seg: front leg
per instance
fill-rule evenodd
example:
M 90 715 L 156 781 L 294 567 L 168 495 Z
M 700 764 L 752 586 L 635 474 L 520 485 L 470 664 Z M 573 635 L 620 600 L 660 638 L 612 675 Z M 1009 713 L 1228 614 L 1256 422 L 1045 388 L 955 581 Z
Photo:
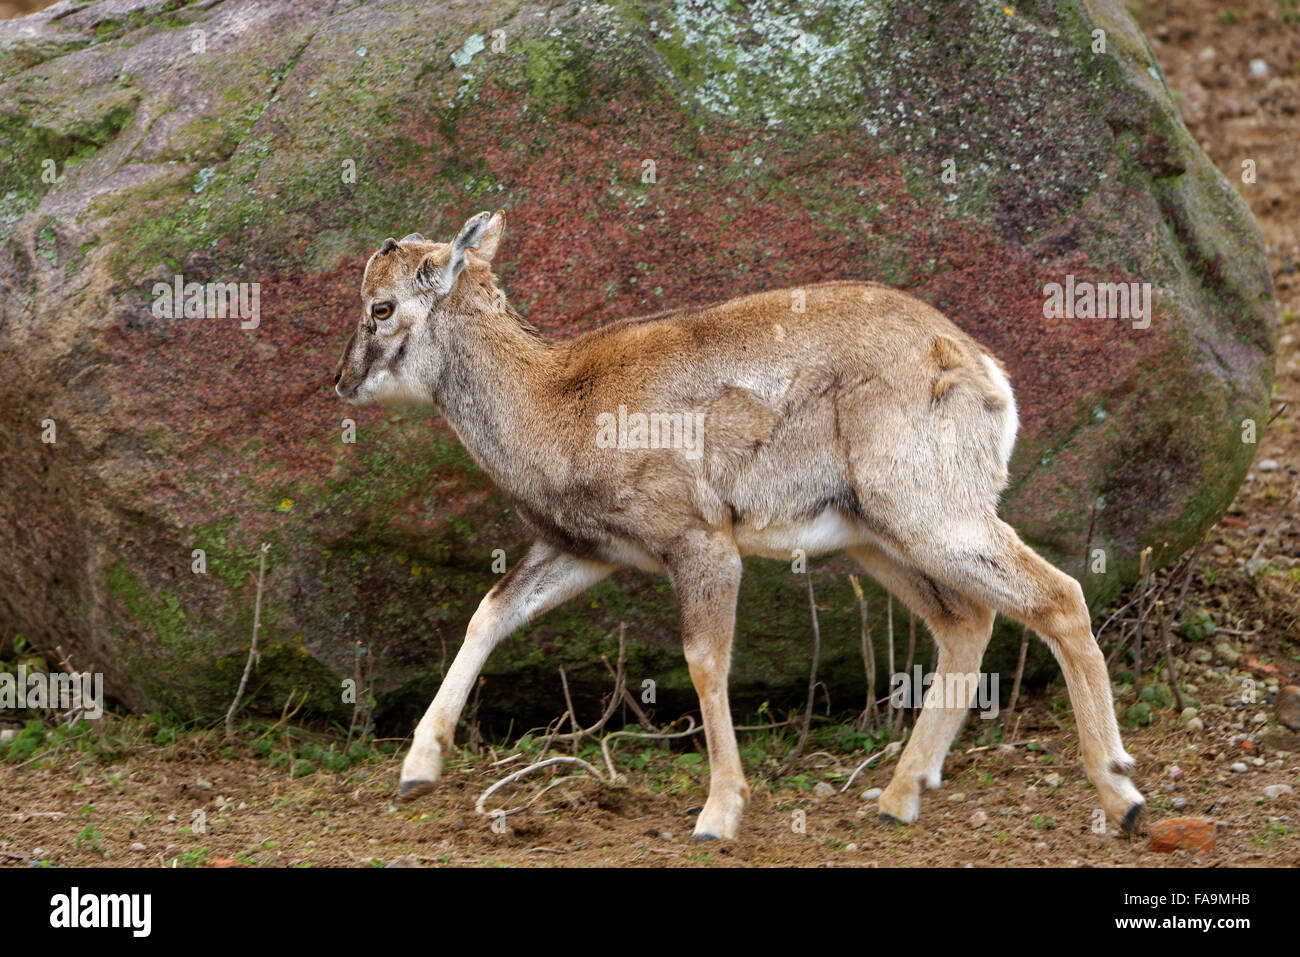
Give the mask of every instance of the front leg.
M 694 828 L 694 841 L 736 838 L 748 793 L 729 707 L 728 682 L 738 592 L 743 568 L 734 541 L 718 532 L 682 543 L 665 564 L 680 607 L 684 650 L 693 684 L 699 697 L 710 766 L 709 795 Z
M 402 766 L 399 799 L 410 800 L 429 791 L 440 777 L 444 755 L 451 750 L 456 726 L 470 691 L 490 653 L 500 641 L 532 619 L 575 596 L 610 574 L 616 566 L 578 558 L 540 542 L 486 594 L 469 622 L 466 637 L 434 699 L 415 730 L 412 746 Z

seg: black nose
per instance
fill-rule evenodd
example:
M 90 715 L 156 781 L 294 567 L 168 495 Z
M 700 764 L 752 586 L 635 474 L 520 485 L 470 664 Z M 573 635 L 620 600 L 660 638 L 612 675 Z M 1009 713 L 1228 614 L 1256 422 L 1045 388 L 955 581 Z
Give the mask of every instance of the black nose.
M 336 373 L 334 377 L 334 384 L 337 385 L 340 381 L 342 374 Z

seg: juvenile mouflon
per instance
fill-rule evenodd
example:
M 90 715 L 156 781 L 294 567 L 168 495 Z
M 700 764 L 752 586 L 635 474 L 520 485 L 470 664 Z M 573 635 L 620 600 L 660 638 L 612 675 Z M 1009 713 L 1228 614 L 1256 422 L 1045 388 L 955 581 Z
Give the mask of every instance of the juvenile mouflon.
M 348 402 L 401 401 L 435 404 L 482 469 L 511 498 L 537 542 L 485 596 L 469 624 L 465 640 L 415 735 L 402 769 L 401 796 L 423 795 L 437 780 L 468 694 L 492 649 L 513 631 L 624 566 L 667 574 L 679 603 L 685 656 L 700 700 L 711 772 L 708 798 L 695 828 L 696 838 L 735 838 L 748 793 L 729 711 L 727 682 L 743 555 L 790 558 L 842 549 L 929 625 L 940 650 L 936 674 L 976 675 L 997 613 L 1022 621 L 1042 637 L 1063 666 L 1087 775 L 1111 821 L 1131 830 L 1143 806 L 1115 720 L 1110 683 L 1080 586 L 1028 548 L 996 514 L 1018 425 L 1013 394 L 1000 362 L 936 310 L 911 296 L 871 282 L 831 282 L 740 297 L 717 305 L 616 321 L 568 342 L 546 342 L 509 306 L 489 267 L 505 228 L 503 212 L 472 217 L 449 245 L 415 235 L 386 240 L 367 262 L 362 282 L 362 317 L 336 369 L 336 392 Z M 928 698 L 878 808 L 883 818 L 916 821 L 922 790 L 939 786 L 944 758 L 970 703 Z

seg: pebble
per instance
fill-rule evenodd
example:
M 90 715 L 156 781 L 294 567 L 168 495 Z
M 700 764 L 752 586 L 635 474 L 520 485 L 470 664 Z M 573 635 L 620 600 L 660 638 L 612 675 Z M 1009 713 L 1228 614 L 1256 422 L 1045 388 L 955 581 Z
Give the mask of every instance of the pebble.
M 1290 795 L 1294 793 L 1294 789 L 1289 785 L 1285 784 L 1274 784 L 1263 787 L 1263 792 L 1266 797 L 1270 799 L 1276 799 L 1285 795 Z
M 665 841 L 672 841 L 674 837 L 673 833 L 665 830 L 660 832 L 660 838 Z
M 1267 715 L 1263 712 L 1259 712 L 1253 717 L 1252 722 L 1258 726 L 1267 722 Z
M 1235 666 L 1239 658 L 1239 652 L 1226 642 L 1220 642 L 1215 647 L 1215 653 L 1221 661 L 1230 666 Z
M 1175 810 L 1180 810 L 1186 807 L 1190 799 L 1181 796 L 1172 798 L 1171 803 L 1171 807 Z
M 1152 850 L 1162 853 L 1169 853 L 1177 849 L 1188 850 L 1207 851 L 1213 848 L 1216 834 L 1216 822 L 1209 818 L 1172 818 L 1150 825 L 1150 837 Z
M 883 793 L 881 788 L 877 787 L 866 789 L 862 794 L 861 799 L 865 801 L 878 799 L 881 795 Z
M 202 778 L 198 778 L 196 781 L 196 786 L 201 789 L 208 790 L 212 789 L 213 783 Z
M 135 842 L 130 845 L 130 850 L 139 853 L 147 852 L 147 847 L 143 843 Z
M 1191 706 L 1184 708 L 1180 715 L 1180 721 L 1184 724 L 1191 719 L 1197 717 L 1198 713 L 1199 713 L 1197 708 Z
M 0 743 L 5 743 L 10 741 L 15 737 L 17 732 L 13 729 L 0 730 Z
M 1053 771 L 1044 777 L 1044 783 L 1053 788 L 1058 788 L 1063 784 L 1063 779 L 1061 775 Z
M 964 792 L 955 792 L 949 796 L 948 800 L 952 802 L 960 802 L 965 800 L 966 796 Z
M 1277 471 L 1279 467 L 1278 462 L 1272 459 L 1266 459 L 1259 462 L 1256 466 L 1259 472 L 1270 472 Z M 1262 60 L 1253 60 L 1250 66 L 1253 74 L 1257 63 L 1263 66 L 1263 72 L 1255 75 L 1262 76 L 1266 76 L 1268 69 L 1267 64 Z
M 843 850 L 846 852 L 856 852 L 858 848 L 856 843 L 850 842 L 844 846 Z
M 1188 730 L 1195 733 L 1201 733 L 1204 729 L 1204 722 L 1198 717 L 1194 717 L 1188 721 L 1186 725 Z
M 1300 731 L 1300 686 L 1288 685 L 1281 688 L 1278 692 L 1273 705 L 1277 721 L 1293 731 Z
M 1246 772 L 1248 768 L 1246 764 L 1242 762 L 1235 762 L 1230 767 L 1231 772 L 1240 773 Z
M 1184 769 L 1176 765 L 1172 765 L 1169 770 L 1169 775 L 1171 780 L 1176 781 L 1181 780 L 1185 775 Z
M 835 790 L 833 786 L 824 781 L 818 781 L 813 788 L 813 795 L 819 798 L 829 798 L 834 796 Z
M 974 812 L 969 818 L 968 823 L 971 828 L 979 828 L 983 826 L 987 823 L 987 815 L 985 811 L 981 809 Z

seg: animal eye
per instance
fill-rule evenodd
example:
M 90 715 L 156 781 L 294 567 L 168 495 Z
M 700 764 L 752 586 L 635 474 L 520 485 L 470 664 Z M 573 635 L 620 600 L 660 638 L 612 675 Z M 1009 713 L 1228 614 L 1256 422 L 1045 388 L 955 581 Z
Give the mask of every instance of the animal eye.
M 380 320 L 384 320 L 390 317 L 393 313 L 393 305 L 390 303 L 377 303 L 372 308 L 372 314 L 375 319 Z

